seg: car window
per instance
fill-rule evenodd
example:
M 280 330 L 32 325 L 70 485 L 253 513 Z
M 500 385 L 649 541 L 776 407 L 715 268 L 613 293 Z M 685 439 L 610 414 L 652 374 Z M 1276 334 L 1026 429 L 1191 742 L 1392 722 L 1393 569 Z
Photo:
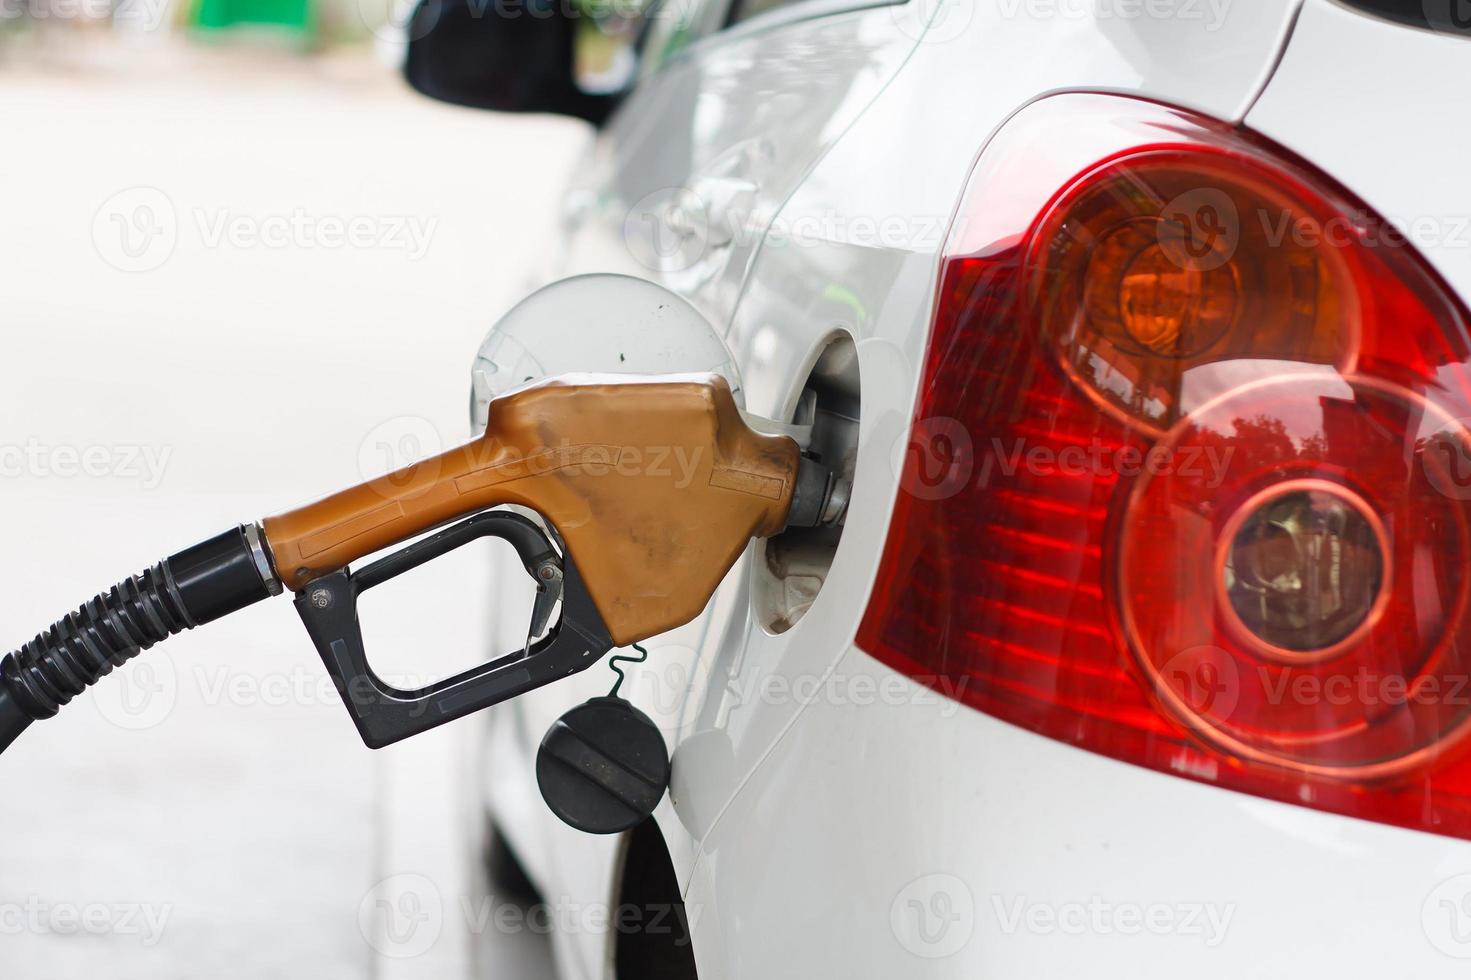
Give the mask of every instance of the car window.
M 724 20 L 728 0 L 653 0 L 647 16 L 646 28 L 640 42 L 641 70 L 645 75 L 654 71 L 697 40 L 719 28 Z
M 588 93 L 614 93 L 626 89 L 635 76 L 640 38 L 646 33 L 652 0 L 571 0 L 572 8 L 579 14 L 575 39 L 575 70 L 578 87 Z
M 1450 33 L 1471 34 L 1471 5 L 1464 0 L 1345 0 L 1349 5 L 1400 23 Z
M 770 11 L 791 6 L 805 0 L 734 0 L 728 24 L 733 25 Z

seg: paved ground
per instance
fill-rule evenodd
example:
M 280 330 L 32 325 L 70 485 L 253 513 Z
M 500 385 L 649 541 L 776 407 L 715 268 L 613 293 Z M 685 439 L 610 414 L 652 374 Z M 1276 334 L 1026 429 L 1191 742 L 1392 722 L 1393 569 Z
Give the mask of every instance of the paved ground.
M 486 326 L 519 291 L 527 254 L 542 246 L 557 188 L 584 134 L 555 120 L 497 118 L 430 104 L 406 92 L 366 58 L 288 59 L 191 54 L 158 47 L 55 67 L 0 65 L 0 109 L 6 151 L 0 178 L 0 540 L 0 646 L 10 647 L 99 587 L 235 521 L 281 509 L 464 435 L 469 360 Z M 534 977 L 545 965 L 539 947 L 471 936 L 462 911 L 475 894 L 468 870 L 466 727 L 374 754 L 360 745 L 287 601 L 278 600 L 146 655 L 107 688 L 30 732 L 0 763 L 0 977 L 208 978 L 461 976 Z M 392 671 L 445 672 L 466 657 L 477 577 L 467 565 L 421 575 L 364 616 Z M 428 876 L 444 903 L 434 942 L 409 959 L 377 958 L 370 937 L 417 910 L 386 903 L 374 883 L 401 873 Z M 466 610 L 437 623 L 412 609 L 433 599 L 435 608 Z

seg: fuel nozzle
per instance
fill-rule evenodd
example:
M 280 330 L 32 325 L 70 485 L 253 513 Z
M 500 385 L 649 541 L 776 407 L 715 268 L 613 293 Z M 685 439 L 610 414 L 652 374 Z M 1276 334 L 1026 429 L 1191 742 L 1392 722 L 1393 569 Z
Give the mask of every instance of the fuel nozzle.
M 831 526 L 843 522 L 849 484 L 818 460 L 804 457 L 792 437 L 755 432 L 744 420 L 725 381 L 717 375 L 652 376 L 564 376 L 508 392 L 490 403 L 484 436 L 454 450 L 188 549 L 93 599 L 0 662 L 0 751 L 32 721 L 46 718 L 114 668 L 171 635 L 210 621 L 286 589 L 295 593 L 297 610 L 367 745 L 382 746 L 584 670 L 614 647 L 624 647 L 694 620 L 753 537 L 770 537 L 786 528 Z M 539 589 L 536 610 L 527 646 L 421 691 L 401 691 L 379 678 L 368 664 L 356 609 L 359 593 L 485 535 L 507 540 Z M 427 533 L 435 532 L 360 569 L 350 563 Z M 515 505 L 538 513 L 549 532 L 521 515 L 493 507 Z M 554 606 L 562 610 L 555 625 L 547 627 Z

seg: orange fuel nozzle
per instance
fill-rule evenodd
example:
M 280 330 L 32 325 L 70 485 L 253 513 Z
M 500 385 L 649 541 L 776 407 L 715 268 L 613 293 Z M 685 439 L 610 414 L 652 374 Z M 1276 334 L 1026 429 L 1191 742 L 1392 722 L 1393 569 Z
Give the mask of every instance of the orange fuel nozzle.
M 752 536 L 770 536 L 789 524 L 811 525 L 839 521 L 847 495 L 825 468 L 803 458 L 792 438 L 759 434 L 745 423 L 724 380 L 714 375 L 650 378 L 569 376 L 518 389 L 491 402 L 485 435 L 462 447 L 257 524 L 246 524 L 185 550 L 99 595 L 0 661 L 0 752 L 35 720 L 47 718 L 115 667 L 174 634 L 202 625 L 291 588 L 300 615 L 364 741 L 372 747 L 387 745 L 586 669 L 608 652 L 684 624 L 699 614 Z M 538 590 L 526 647 L 419 690 L 399 690 L 373 672 L 365 650 L 356 604 L 362 592 L 486 535 L 510 542 Z M 473 513 L 470 517 L 356 570 L 348 563 Z M 513 511 L 479 512 L 507 503 L 539 513 L 554 534 Z M 655 784 L 646 796 L 657 801 L 663 789 Z M 554 627 L 548 618 L 557 605 L 562 613 Z
M 791 438 L 759 434 L 745 423 L 725 380 L 716 375 L 662 376 L 654 379 L 588 375 L 557 378 L 513 391 L 491 402 L 485 434 L 469 444 L 263 522 L 265 541 L 281 581 L 295 593 L 353 561 L 462 516 L 503 504 L 521 505 L 539 513 L 561 536 L 615 645 L 624 646 L 684 624 L 698 615 L 752 536 L 770 536 L 784 528 L 798 483 L 800 452 Z

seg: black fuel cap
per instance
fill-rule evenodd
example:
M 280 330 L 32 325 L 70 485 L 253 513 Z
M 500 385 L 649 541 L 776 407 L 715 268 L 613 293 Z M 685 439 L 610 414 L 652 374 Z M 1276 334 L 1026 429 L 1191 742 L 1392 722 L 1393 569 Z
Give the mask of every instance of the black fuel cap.
M 553 724 L 540 745 L 536 767 L 538 786 L 547 805 L 564 822 L 581 831 L 597 834 L 614 834 L 630 829 L 645 821 L 662 799 L 670 781 L 670 764 L 662 733 L 650 718 L 622 698 L 600 696 L 570 710 Z

